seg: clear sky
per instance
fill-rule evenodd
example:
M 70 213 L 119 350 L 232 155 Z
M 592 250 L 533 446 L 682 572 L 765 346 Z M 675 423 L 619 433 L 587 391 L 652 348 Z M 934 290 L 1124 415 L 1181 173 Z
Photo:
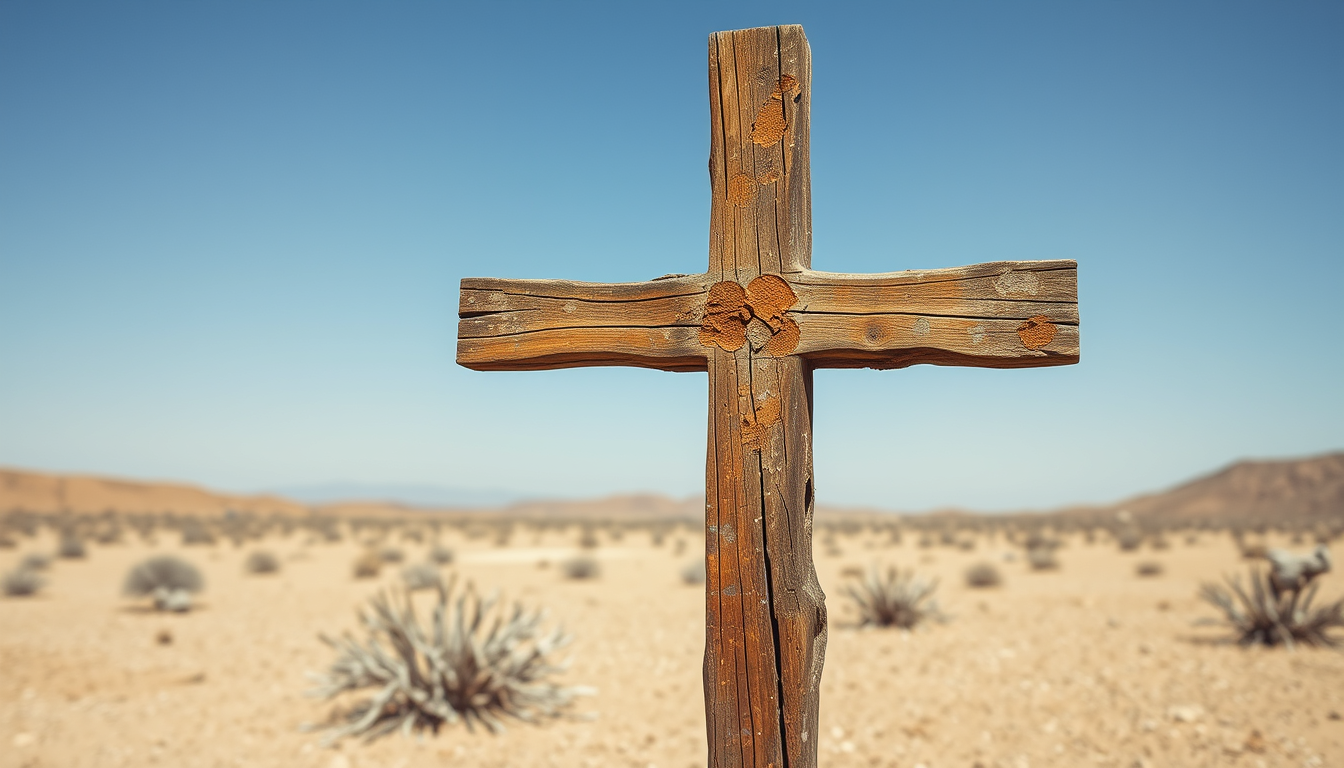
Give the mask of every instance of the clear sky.
M 463 275 L 626 281 L 706 268 L 708 232 L 706 38 L 714 30 L 801 22 L 812 44 L 813 267 L 853 273 L 941 267 L 998 259 L 1069 258 L 1080 262 L 1082 364 L 1021 372 L 922 366 L 900 371 L 818 371 L 815 443 L 819 501 L 913 510 L 957 504 L 991 510 L 1108 500 L 1174 483 L 1240 458 L 1294 456 L 1344 448 L 1344 5 L 1336 3 L 645 3 L 0 3 L 0 465 L 189 481 L 234 491 L 336 482 L 422 485 L 575 497 L 646 489 L 685 496 L 702 491 L 707 393 L 704 376 L 617 368 L 481 374 L 454 365 L 457 283 Z

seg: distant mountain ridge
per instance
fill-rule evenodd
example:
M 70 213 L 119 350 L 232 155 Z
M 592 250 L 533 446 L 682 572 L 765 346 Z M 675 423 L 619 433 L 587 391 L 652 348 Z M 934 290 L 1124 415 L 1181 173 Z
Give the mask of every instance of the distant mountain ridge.
M 511 504 L 421 505 L 413 499 L 378 500 L 339 500 L 338 485 L 309 487 L 328 492 L 327 500 L 319 501 L 315 492 L 307 503 L 277 494 L 246 495 L 218 493 L 187 484 L 133 481 L 77 475 L 61 475 L 0 468 L 0 511 L 23 509 L 38 512 L 172 512 L 180 514 L 221 514 L 228 510 L 264 514 L 402 515 L 439 512 L 490 514 L 529 519 L 610 519 L 615 520 L 692 519 L 704 516 L 702 497 L 676 499 L 657 494 L 628 494 L 581 500 L 523 500 Z M 1125 509 L 1138 519 L 1163 519 L 1177 522 L 1262 520 L 1311 521 L 1344 516 L 1344 451 L 1296 459 L 1241 461 L 1160 492 L 1140 494 L 1113 504 L 1079 506 L 1037 513 L 1105 518 Z M 818 516 L 895 514 L 890 510 L 819 505 Z M 367 491 L 378 486 L 347 485 L 350 489 Z M 449 489 L 426 487 L 429 492 L 453 492 Z
M 1111 513 L 1125 509 L 1138 519 L 1160 519 L 1187 522 L 1218 519 L 1228 521 L 1283 519 L 1297 521 L 1309 521 L 1344 516 L 1344 451 L 1297 459 L 1242 461 L 1160 492 L 1138 495 L 1114 504 L 1069 511 Z

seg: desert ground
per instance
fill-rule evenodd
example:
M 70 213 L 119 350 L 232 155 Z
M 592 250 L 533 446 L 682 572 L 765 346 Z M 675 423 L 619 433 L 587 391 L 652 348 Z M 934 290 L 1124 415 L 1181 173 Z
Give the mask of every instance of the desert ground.
M 560 565 L 578 551 L 579 528 L 540 531 L 520 524 L 506 545 L 450 527 L 436 535 L 457 557 L 442 571 L 531 606 L 543 606 L 574 635 L 565 682 L 596 687 L 574 710 L 583 717 L 534 725 L 513 722 L 502 736 L 455 726 L 421 738 L 394 734 L 369 743 L 348 739 L 331 749 L 303 725 L 325 721 L 334 704 L 307 696 L 309 672 L 323 671 L 335 656 L 317 635 L 358 629 L 355 612 L 375 592 L 399 584 L 401 565 L 388 565 L 376 579 L 355 580 L 351 564 L 365 548 L 353 535 L 326 544 L 302 529 L 246 543 L 185 547 L 173 531 L 161 531 L 152 545 L 128 534 L 123 544 L 90 545 L 85 559 L 54 559 L 45 589 L 33 597 L 0 598 L 0 766 L 271 766 L 329 768 L 424 766 L 612 766 L 686 768 L 705 764 L 702 676 L 704 586 L 684 584 L 680 572 L 704 550 L 699 530 L 678 526 L 656 546 L 647 530 L 598 533 L 599 578 L 567 580 Z M 923 545 L 908 532 L 899 545 L 866 528 L 817 546 L 817 566 L 831 615 L 822 694 L 820 753 L 822 766 L 962 767 L 1137 766 L 1344 766 L 1344 654 L 1327 649 L 1238 648 L 1223 627 L 1194 625 L 1216 611 L 1196 597 L 1200 582 L 1248 568 L 1229 535 L 1205 532 L 1193 544 L 1176 537 L 1167 549 L 1123 552 L 1105 535 L 1089 545 L 1080 534 L 1065 535 L 1056 570 L 1034 571 L 1003 536 L 978 535 L 974 549 Z M 947 621 L 926 623 L 912 631 L 860 628 L 844 586 L 871 564 L 906 566 L 941 581 L 937 596 Z M 200 566 L 207 584 L 190 613 L 164 614 L 119 594 L 128 569 L 155 552 L 177 554 Z M 54 533 L 48 528 L 0 552 L 0 572 L 9 572 L 28 552 L 56 550 Z M 994 562 L 1004 578 L 996 588 L 971 589 L 962 576 L 970 563 Z M 246 574 L 243 561 L 256 548 L 273 551 L 284 566 L 274 575 Z M 403 540 L 395 528 L 388 537 L 412 563 L 424 560 L 430 541 Z M 1344 583 L 1338 570 L 1321 578 L 1321 598 L 1338 599 Z M 1162 562 L 1164 574 L 1143 579 L 1135 574 L 1138 561 Z

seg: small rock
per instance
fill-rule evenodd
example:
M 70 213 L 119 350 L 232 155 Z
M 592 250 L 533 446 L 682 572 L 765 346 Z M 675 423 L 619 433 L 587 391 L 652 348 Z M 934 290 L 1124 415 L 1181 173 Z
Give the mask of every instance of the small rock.
M 1198 705 L 1179 705 L 1168 708 L 1168 717 L 1176 722 L 1191 723 L 1198 721 L 1202 716 L 1204 712 L 1202 707 Z
M 1338 721 L 1344 718 L 1338 711 L 1330 711 L 1326 717 L 1331 720 Z
M 1267 748 L 1267 742 L 1262 733 L 1258 730 L 1252 730 L 1243 744 L 1245 750 L 1258 754 L 1263 754 Z
M 162 645 L 171 645 L 174 639 L 172 632 L 168 629 L 161 629 L 156 633 L 155 638 L 157 644 Z

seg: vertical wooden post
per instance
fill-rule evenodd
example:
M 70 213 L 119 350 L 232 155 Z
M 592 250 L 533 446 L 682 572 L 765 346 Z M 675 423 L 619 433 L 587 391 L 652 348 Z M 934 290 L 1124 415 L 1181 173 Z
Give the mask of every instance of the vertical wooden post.
M 713 346 L 708 359 L 710 402 L 706 498 L 707 540 L 707 636 L 704 672 L 710 766 L 815 766 L 818 693 L 826 636 L 825 600 L 812 564 L 812 371 L 804 359 L 794 355 L 782 314 L 794 297 L 786 283 L 759 276 L 786 275 L 810 268 L 810 186 L 808 160 L 808 102 L 810 95 L 810 51 L 800 26 L 785 26 L 716 33 L 709 41 L 709 69 L 712 134 L 710 168 L 713 195 L 709 273 L 715 280 L 742 286 L 754 308 L 745 311 L 747 343 Z

